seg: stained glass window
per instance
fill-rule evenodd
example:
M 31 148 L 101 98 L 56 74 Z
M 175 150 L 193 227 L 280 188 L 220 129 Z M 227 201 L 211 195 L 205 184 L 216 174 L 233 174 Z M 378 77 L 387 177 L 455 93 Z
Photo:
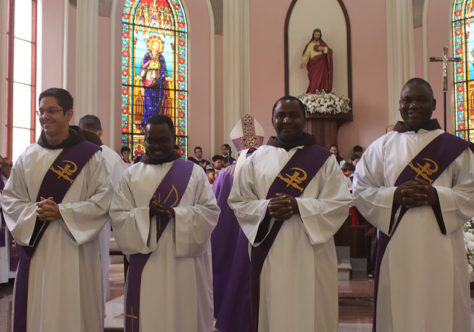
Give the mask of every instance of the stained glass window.
M 453 6 L 453 16 L 452 21 L 453 31 L 453 44 L 454 56 L 463 58 L 461 62 L 454 62 L 455 104 L 455 131 L 456 135 L 464 139 L 474 142 L 474 131 L 471 124 L 474 120 L 474 0 L 455 0 Z
M 187 153 L 188 67 L 188 36 L 186 15 L 181 0 L 140 0 L 132 1 L 128 0 L 125 4 L 122 17 L 122 58 L 121 75 L 122 79 L 121 104 L 121 140 L 122 146 L 130 146 L 133 158 L 144 153 L 144 124 L 152 115 L 163 114 L 168 116 L 172 119 L 176 129 L 176 142 L 180 155 L 185 157 Z

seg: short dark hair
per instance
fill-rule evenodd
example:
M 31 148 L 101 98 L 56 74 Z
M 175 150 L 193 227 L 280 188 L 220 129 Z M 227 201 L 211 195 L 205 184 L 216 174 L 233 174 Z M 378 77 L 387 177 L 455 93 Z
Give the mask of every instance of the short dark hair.
M 293 96 L 287 95 L 278 99 L 274 104 L 272 110 L 272 116 L 274 115 L 275 109 L 277 105 L 280 101 L 297 101 L 300 106 L 300 108 L 303 113 L 303 117 L 306 117 L 306 113 L 307 107 L 299 98 Z
M 232 149 L 230 145 L 226 143 L 225 143 L 221 145 L 226 147 L 228 151 L 228 155 L 231 156 L 232 154 Z
M 216 155 L 218 154 L 214 155 L 212 158 L 213 163 L 214 162 L 218 160 L 220 160 L 224 161 L 224 157 L 220 155 Z
M 100 131 L 102 129 L 100 120 L 97 116 L 89 114 L 87 114 L 80 118 L 79 123 L 79 127 L 83 130 L 87 130 L 91 131 L 96 132 Z
M 427 81 L 421 78 L 416 77 L 410 79 L 403 85 L 402 90 L 407 86 L 410 85 L 423 85 L 426 87 L 427 87 L 430 92 L 432 97 L 434 98 L 434 94 L 431 86 Z
M 39 97 L 39 101 L 40 103 L 42 99 L 46 97 L 54 97 L 59 105 L 63 110 L 64 113 L 69 110 L 73 108 L 73 99 L 71 95 L 67 90 L 59 88 L 50 88 L 40 93 Z
M 353 161 L 357 159 L 361 159 L 361 156 L 357 155 L 359 154 L 355 154 L 351 156 L 351 161 Z
M 195 148 L 194 146 L 194 152 L 196 152 L 196 150 L 201 150 L 202 153 L 202 148 L 200 146 L 196 146 Z
M 127 146 L 122 146 L 120 152 L 121 150 L 121 154 L 123 154 L 123 152 L 127 151 L 131 152 L 130 148 Z
M 329 147 L 330 150 L 332 147 L 336 147 L 338 150 L 338 148 L 337 144 L 331 144 Z
M 215 169 L 211 168 L 206 168 L 205 172 L 207 173 L 205 174 L 209 173 L 213 173 L 214 172 L 215 174 Z
M 353 164 L 349 162 L 345 162 L 342 167 L 342 170 L 345 171 L 355 171 L 355 167 L 354 164 Z
M 362 146 L 358 145 L 355 145 L 353 148 L 353 152 L 363 152 L 363 150 Z
M 167 124 L 169 128 L 173 135 L 175 135 L 174 125 L 172 121 L 168 116 L 164 115 L 154 115 L 146 121 L 146 126 L 150 125 Z

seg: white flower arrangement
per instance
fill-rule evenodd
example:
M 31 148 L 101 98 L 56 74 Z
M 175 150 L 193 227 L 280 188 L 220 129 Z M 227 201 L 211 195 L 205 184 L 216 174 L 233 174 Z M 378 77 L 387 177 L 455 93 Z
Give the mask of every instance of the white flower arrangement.
M 464 228 L 464 239 L 467 256 L 469 269 L 469 274 L 472 281 L 474 277 L 474 218 L 469 221 L 469 222 L 465 223 Z
M 351 109 L 349 105 L 350 101 L 347 97 L 343 96 L 339 96 L 333 93 L 328 93 L 316 91 L 316 94 L 303 94 L 297 97 L 307 106 L 307 113 L 312 114 L 318 113 L 323 114 L 335 114 L 348 113 Z

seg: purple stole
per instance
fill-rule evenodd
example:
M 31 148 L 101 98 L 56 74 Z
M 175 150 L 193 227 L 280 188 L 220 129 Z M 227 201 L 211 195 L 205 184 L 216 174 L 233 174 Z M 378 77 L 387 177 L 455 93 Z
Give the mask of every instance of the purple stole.
M 410 180 L 420 179 L 429 183 L 433 183 L 443 172 L 465 149 L 469 147 L 469 142 L 468 142 L 448 133 L 443 133 L 434 139 L 412 159 L 410 163 L 405 167 L 395 182 L 396 187 Z M 380 268 L 385 251 L 402 218 L 408 209 L 402 206 L 398 217 L 395 222 L 394 214 L 397 208 L 393 208 L 389 229 L 389 236 L 379 231 L 379 238 L 377 248 L 375 274 L 374 307 L 373 328 L 373 332 L 376 332 L 376 316 L 378 285 Z M 441 233 L 446 235 L 446 230 L 439 204 L 432 207 L 440 229 Z
M 5 232 L 6 224 L 4 220 L 3 213 L 1 207 L 0 208 L 0 219 L 1 217 L 0 224 L 0 247 L 5 247 L 6 243 L 5 242 Z M 3 191 L 5 184 L 3 180 L 1 174 L 0 176 L 0 190 Z
M 329 151 L 317 145 L 307 145 L 302 149 L 298 149 L 292 157 L 283 168 L 275 179 L 268 190 L 266 198 L 269 199 L 275 197 L 277 193 L 286 193 L 296 198 L 300 196 L 306 187 L 331 155 Z M 251 294 L 250 317 L 250 332 L 258 332 L 259 305 L 260 289 L 260 275 L 264 262 L 277 235 L 283 223 L 282 221 L 276 221 L 266 237 L 260 245 L 251 249 Z
M 139 330 L 141 278 L 143 269 L 152 252 L 148 254 L 134 254 L 130 256 L 130 261 L 127 279 L 126 310 L 125 316 L 126 322 L 125 332 L 138 332 Z M 171 168 L 167 173 L 158 186 L 153 196 L 159 201 L 171 207 L 178 205 L 186 189 L 190 179 L 194 165 L 194 162 L 188 162 L 178 157 L 174 162 Z M 158 242 L 164 230 L 169 222 L 169 218 L 161 216 L 157 218 L 157 236 L 156 241 Z
M 39 202 L 41 197 L 53 197 L 57 204 L 61 203 L 66 194 L 77 176 L 85 165 L 96 152 L 101 148 L 87 141 L 83 141 L 75 145 L 65 148 L 57 157 L 49 168 L 42 181 L 37 197 L 36 201 Z M 17 246 L 20 256 L 16 278 L 14 308 L 14 315 L 13 332 L 26 332 L 27 328 L 27 313 L 28 291 L 29 268 L 32 257 L 40 241 L 50 222 L 44 222 L 37 219 L 30 241 L 29 246 Z

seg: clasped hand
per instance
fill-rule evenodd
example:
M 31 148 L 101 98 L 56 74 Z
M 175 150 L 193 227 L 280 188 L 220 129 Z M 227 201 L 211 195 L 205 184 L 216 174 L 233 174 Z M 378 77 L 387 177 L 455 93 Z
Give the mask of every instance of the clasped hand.
M 168 217 L 170 219 L 175 217 L 175 213 L 174 209 L 161 203 L 157 200 L 155 196 L 154 195 L 150 201 L 150 210 L 152 214 L 152 215 Z
M 59 219 L 62 217 L 59 210 L 59 206 L 55 202 L 53 197 L 48 197 L 47 199 L 43 197 L 40 197 L 40 201 L 36 203 L 37 208 L 36 211 L 37 216 L 39 220 L 44 221 L 51 221 Z
M 270 199 L 267 209 L 270 216 L 274 218 L 279 221 L 283 221 L 289 218 L 294 214 L 299 212 L 297 202 L 295 198 L 287 194 L 277 193 L 275 197 Z
M 438 201 L 438 200 L 435 188 L 429 183 L 419 179 L 415 179 L 406 182 L 402 184 L 395 190 L 394 197 L 394 202 L 399 205 L 405 206 L 407 209 L 422 206 L 435 205 Z

